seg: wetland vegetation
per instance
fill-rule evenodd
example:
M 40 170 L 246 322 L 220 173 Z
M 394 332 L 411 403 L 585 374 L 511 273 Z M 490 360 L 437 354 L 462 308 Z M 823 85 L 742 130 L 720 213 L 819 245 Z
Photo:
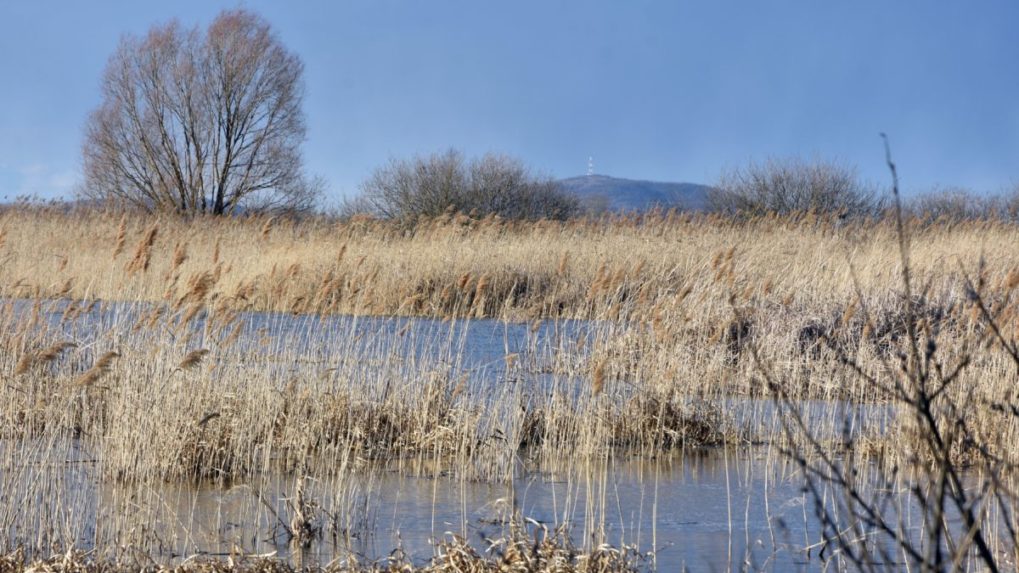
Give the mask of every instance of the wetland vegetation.
M 587 571 L 679 564 L 706 556 L 660 546 L 658 511 L 680 486 L 662 471 L 706 452 L 725 452 L 725 532 L 743 540 L 724 562 L 752 569 L 820 559 L 835 566 L 959 562 L 1014 564 L 1016 544 L 1012 489 L 1019 431 L 1015 407 L 1018 258 L 1019 228 L 1004 220 L 901 221 L 911 232 L 903 242 L 895 218 L 843 221 L 809 213 L 744 219 L 670 213 L 526 223 L 450 214 L 408 226 L 369 219 L 195 218 L 21 207 L 0 213 L 1 372 L 7 396 L 0 410 L 4 551 L 45 560 L 54 552 L 94 563 L 173 563 L 197 554 L 230 555 L 241 564 L 279 550 L 277 567 L 291 567 L 294 555 L 317 567 L 418 565 L 439 569 L 475 551 L 479 571 L 524 550 Z M 430 526 L 427 542 L 399 554 L 355 543 L 378 534 L 381 504 L 407 490 L 386 481 L 393 474 L 444 486 L 462 493 L 444 497 L 458 519 Z M 755 525 L 739 519 L 782 487 L 800 509 L 799 526 L 770 506 Z M 534 483 L 562 483 L 553 511 L 525 507 L 519 500 Z M 765 459 L 753 492 L 737 497 L 740 462 Z M 499 488 L 482 516 L 464 500 L 477 483 Z M 640 479 L 619 480 L 617 468 L 638 463 Z M 224 498 L 243 497 L 225 518 Z M 641 486 L 620 498 L 620 487 Z

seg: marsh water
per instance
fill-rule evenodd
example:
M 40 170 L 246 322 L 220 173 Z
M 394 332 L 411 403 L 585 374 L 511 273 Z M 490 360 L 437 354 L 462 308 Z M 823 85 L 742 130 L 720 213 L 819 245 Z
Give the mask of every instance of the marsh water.
M 736 569 L 799 571 L 818 565 L 804 548 L 819 541 L 812 510 L 792 474 L 776 482 L 783 470 L 762 451 L 725 451 L 721 449 L 688 453 L 674 459 L 644 462 L 621 460 L 597 471 L 541 475 L 524 473 L 511 485 L 467 482 L 446 476 L 413 477 L 395 469 L 372 477 L 358 498 L 366 512 L 350 530 L 326 528 L 319 539 L 303 550 L 292 547 L 276 525 L 277 514 L 266 510 L 258 496 L 267 495 L 280 514 L 286 518 L 286 502 L 277 496 L 293 496 L 294 480 L 268 478 L 262 483 L 164 489 L 157 495 L 179 520 L 163 533 L 165 543 L 183 556 L 198 553 L 227 556 L 234 547 L 261 554 L 273 553 L 319 564 L 352 557 L 362 562 L 386 559 L 397 548 L 419 563 L 432 556 L 437 542 L 454 534 L 463 536 L 480 551 L 497 551 L 514 510 L 529 518 L 529 529 L 564 525 L 577 545 L 607 543 L 616 546 L 628 545 L 649 553 L 644 564 L 667 572 L 680 569 L 725 571 Z M 311 486 L 320 504 L 332 506 L 327 489 Z M 105 491 L 104 496 L 128 507 L 123 493 Z
M 63 464 L 65 495 L 93 522 L 75 524 L 83 543 L 99 536 L 104 517 L 137 523 L 167 556 L 179 559 L 193 554 L 226 555 L 233 551 L 286 556 L 303 562 L 328 563 L 338 559 L 383 560 L 398 550 L 415 562 L 427 561 L 440 541 L 459 534 L 480 551 L 498 551 L 513 515 L 527 517 L 530 531 L 563 528 L 578 546 L 631 546 L 645 555 L 647 568 L 717 571 L 755 569 L 793 571 L 816 569 L 820 529 L 798 469 L 768 444 L 686 450 L 667 455 L 609 458 L 595 464 L 538 471 L 520 462 L 511 482 L 493 483 L 465 479 L 428 466 L 429 460 L 390 461 L 367 472 L 320 481 L 311 476 L 299 486 L 320 510 L 316 538 L 308 547 L 294 548 L 284 534 L 298 486 L 293 476 L 267 474 L 257 480 L 135 488 L 99 482 L 93 460 L 70 441 Z M 520 325 L 491 320 L 451 321 L 393 318 L 292 316 L 284 314 L 246 314 L 240 348 L 252 360 L 266 359 L 266 367 L 284 373 L 294 365 L 265 358 L 276 348 L 307 347 L 301 356 L 328 355 L 341 340 L 360 344 L 361 356 L 401 352 L 406 360 L 428 359 L 445 365 L 454 377 L 465 376 L 476 386 L 526 382 L 539 390 L 554 379 L 548 361 L 566 347 L 579 357 L 595 332 L 604 337 L 615 325 L 560 320 Z M 805 415 L 839 419 L 845 427 L 885 422 L 893 413 L 845 403 L 811 402 L 800 405 Z M 733 424 L 776 426 L 779 410 L 769 400 L 722 398 L 716 404 Z M 144 312 L 134 307 L 111 304 L 94 307 L 85 322 L 93 332 L 70 332 L 79 340 L 97 335 Z M 59 329 L 62 307 L 48 308 L 51 323 Z M 508 368 L 508 355 L 517 355 L 526 368 Z M 190 328 L 204 329 L 201 316 Z
M 487 483 L 464 480 L 409 462 L 364 474 L 345 476 L 341 482 L 310 479 L 302 485 L 308 498 L 324 510 L 316 519 L 318 530 L 314 541 L 306 547 L 294 547 L 280 524 L 290 521 L 297 483 L 292 476 L 266 475 L 259 481 L 134 487 L 99 483 L 94 477 L 94 461 L 68 442 L 61 499 L 75 506 L 82 545 L 102 534 L 103 519 L 145 529 L 164 559 L 180 559 L 196 555 L 225 556 L 238 552 L 276 555 L 307 564 L 326 564 L 335 560 L 382 561 L 398 550 L 415 562 L 425 562 L 436 550 L 436 543 L 459 534 L 480 551 L 498 551 L 513 515 L 526 516 L 529 532 L 562 527 L 579 547 L 595 547 L 604 542 L 617 547 L 628 546 L 646 554 L 642 562 L 648 569 L 714 571 L 743 570 L 796 571 L 816 569 L 820 529 L 795 468 L 768 447 L 697 449 L 653 460 L 617 459 L 592 467 L 566 467 L 557 472 L 536 473 L 523 470 L 512 483 Z

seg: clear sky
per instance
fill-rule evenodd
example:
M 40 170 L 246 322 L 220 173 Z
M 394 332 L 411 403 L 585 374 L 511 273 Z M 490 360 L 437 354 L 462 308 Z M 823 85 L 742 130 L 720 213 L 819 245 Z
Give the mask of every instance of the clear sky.
M 1019 182 L 1019 1 L 802 0 L 798 1 L 624 1 L 345 0 L 310 2 L 117 1 L 0 0 L 0 198 L 32 193 L 45 198 L 69 195 L 79 177 L 81 130 L 88 112 L 99 104 L 98 78 L 122 34 L 144 34 L 151 25 L 176 18 L 186 25 L 207 24 L 221 9 L 242 6 L 260 13 L 306 64 L 307 168 L 328 181 L 332 199 L 355 193 L 359 182 L 387 159 L 457 147 L 470 154 L 498 151 L 517 156 L 541 172 L 561 177 L 583 174 L 592 155 L 597 173 L 630 178 L 711 183 L 723 169 L 754 159 L 789 156 L 833 158 L 857 166 L 865 180 L 887 182 L 879 131 L 889 133 L 905 189 L 915 191 L 935 185 L 966 187 L 992 193 Z

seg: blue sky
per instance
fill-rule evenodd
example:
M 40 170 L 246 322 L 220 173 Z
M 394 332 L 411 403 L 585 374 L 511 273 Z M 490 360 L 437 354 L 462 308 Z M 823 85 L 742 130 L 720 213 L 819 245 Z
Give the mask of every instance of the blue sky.
M 306 62 L 307 169 L 327 179 L 332 199 L 356 193 L 358 183 L 388 159 L 458 147 L 470 154 L 498 151 L 517 156 L 538 170 L 561 178 L 585 173 L 591 155 L 598 173 L 631 178 L 712 183 L 723 169 L 751 160 L 794 155 L 834 159 L 857 166 L 863 178 L 882 184 L 887 181 L 879 132 L 889 133 L 905 189 L 915 192 L 938 184 L 994 193 L 1019 181 L 1019 3 L 1009 0 L 961 2 L 923 1 L 724 1 L 700 2 L 385 0 L 298 2 L 135 1 L 76 2 L 0 0 L 0 199 L 28 193 L 44 197 L 69 196 L 78 178 L 82 127 L 88 112 L 99 104 L 99 78 L 122 33 L 143 34 L 153 24 L 175 18 L 187 25 L 208 23 L 222 8 L 247 7 L 269 19 L 283 42 Z

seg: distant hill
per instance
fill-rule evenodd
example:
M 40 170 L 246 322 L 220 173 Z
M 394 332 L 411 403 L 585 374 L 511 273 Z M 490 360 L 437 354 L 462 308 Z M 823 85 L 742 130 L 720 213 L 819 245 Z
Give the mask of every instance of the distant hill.
M 563 179 L 558 182 L 563 189 L 578 196 L 585 205 L 592 209 L 622 212 L 647 210 L 655 207 L 668 208 L 674 207 L 689 210 L 705 210 L 709 186 L 691 183 L 656 182 L 618 178 L 601 175 L 589 175 Z

